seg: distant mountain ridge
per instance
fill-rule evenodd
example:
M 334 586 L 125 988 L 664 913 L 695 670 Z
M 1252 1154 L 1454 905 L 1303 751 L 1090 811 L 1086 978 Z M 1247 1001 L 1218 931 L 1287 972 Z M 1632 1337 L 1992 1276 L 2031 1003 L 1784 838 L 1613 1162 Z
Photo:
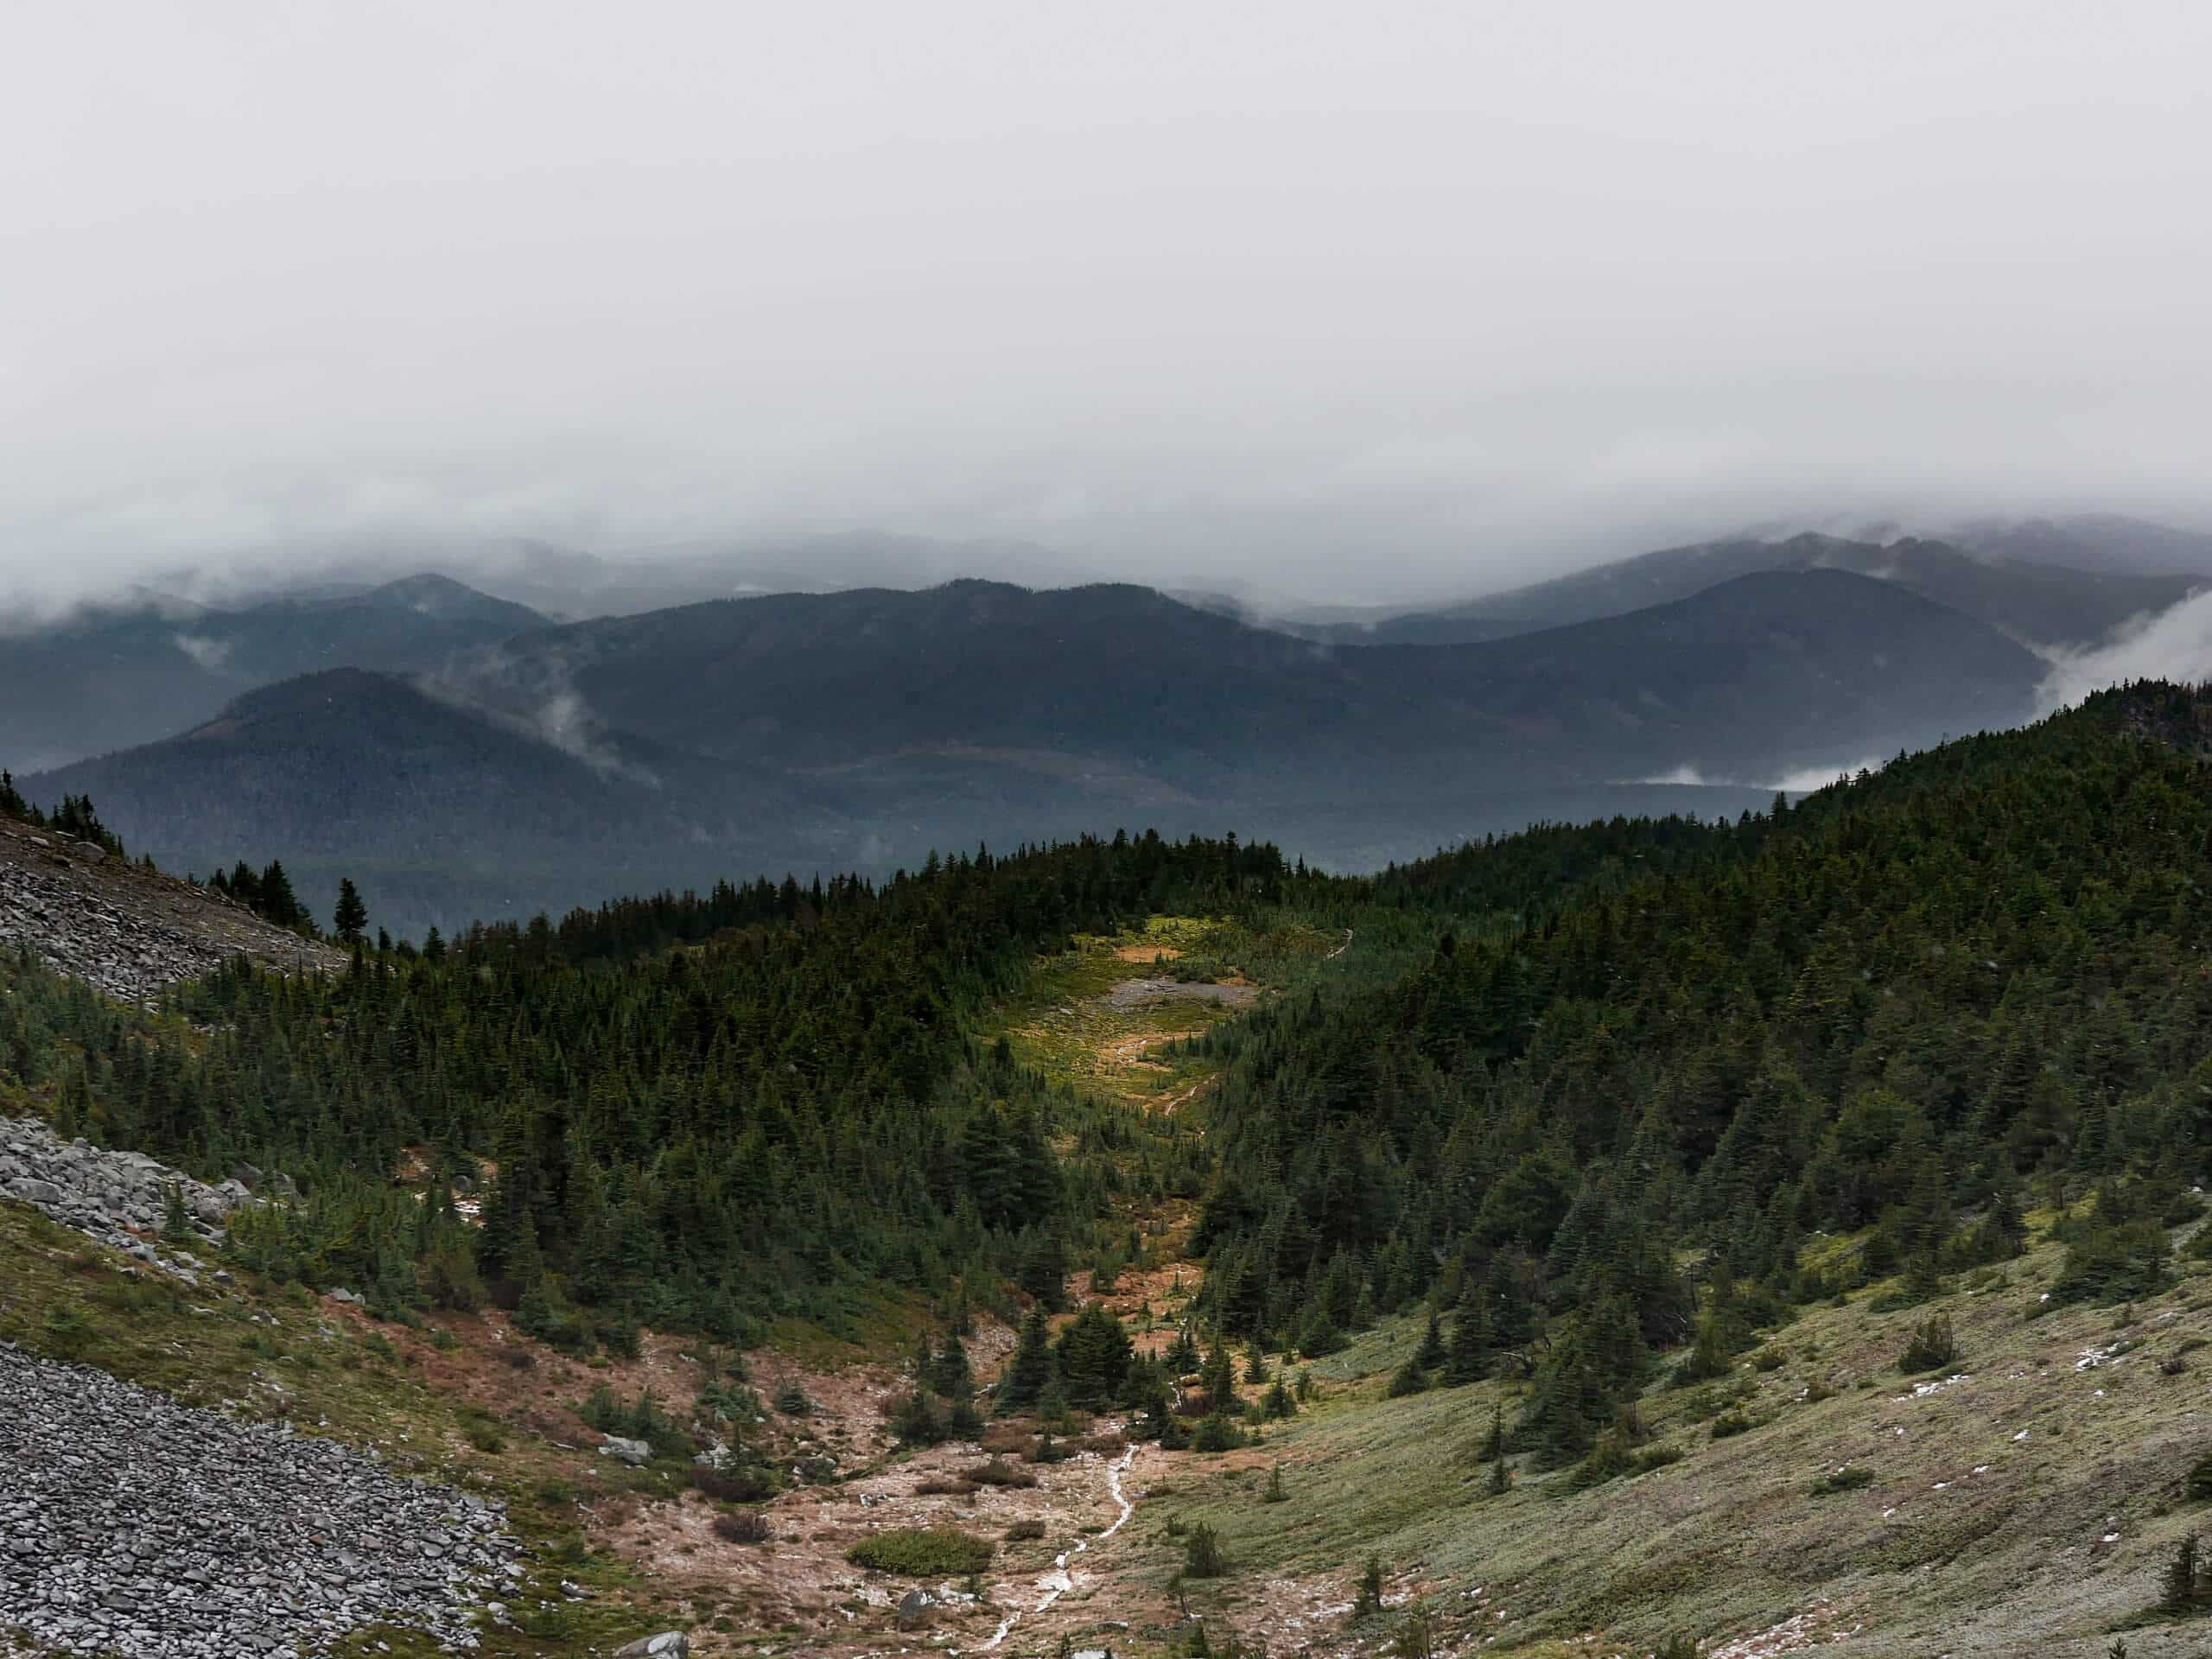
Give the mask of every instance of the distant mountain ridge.
M 563 906 L 613 892 L 808 869 L 884 869 L 938 849 L 1152 826 L 1173 835 L 1262 825 L 1315 861 L 1368 866 L 1539 818 L 1659 810 L 1738 810 L 1760 798 L 1748 790 L 1640 791 L 1619 782 L 1687 769 L 1751 783 L 2026 717 L 2044 664 L 1993 628 L 1893 584 L 1832 569 L 1744 575 L 1674 603 L 1484 645 L 1331 646 L 1256 628 L 1126 584 L 1041 591 L 967 579 L 915 593 L 886 589 L 718 601 L 524 632 L 446 658 L 436 672 L 411 679 L 346 669 L 258 688 L 182 735 L 26 779 L 34 798 L 89 792 L 118 831 L 171 864 L 282 855 L 305 893 L 349 873 L 413 919 Z
M 149 593 L 124 606 L 87 608 L 53 624 L 0 635 L 0 728 L 10 766 L 35 771 L 165 737 L 213 716 L 244 690 L 336 666 L 408 673 L 436 668 L 455 652 L 491 643 L 544 621 L 535 610 L 475 591 L 442 575 L 425 573 L 357 593 L 315 597 L 285 596 L 228 610 Z
M 1907 538 L 1885 543 L 1807 533 L 1779 542 L 1745 537 L 1661 550 L 1534 585 L 1440 608 L 1390 614 L 1365 621 L 1286 625 L 1304 636 L 1336 643 L 1446 644 L 1497 639 L 1541 628 L 1597 620 L 1676 601 L 1730 579 L 1769 571 L 1838 570 L 1886 581 L 1987 623 L 2013 638 L 2047 650 L 2078 649 L 2101 643 L 2131 620 L 2164 610 L 2212 582 L 2212 544 L 2195 562 L 2183 562 L 2190 539 L 2185 532 L 2169 532 L 2177 563 L 2164 571 L 2122 562 L 2107 568 L 2074 568 L 2098 550 L 2079 536 L 2069 540 L 2054 528 L 2048 539 L 1993 538 L 1987 548 L 1971 550 L 1942 541 Z M 2071 553 L 2076 560 L 2063 563 L 2027 556 L 2031 546 Z

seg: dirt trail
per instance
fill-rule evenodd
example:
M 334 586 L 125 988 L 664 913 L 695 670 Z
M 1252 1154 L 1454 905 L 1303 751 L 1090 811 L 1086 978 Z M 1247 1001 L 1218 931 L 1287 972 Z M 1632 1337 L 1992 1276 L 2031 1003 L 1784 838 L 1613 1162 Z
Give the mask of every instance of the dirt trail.
M 1032 1611 L 1041 1616 L 1072 1589 L 1073 1583 L 1069 1568 L 1072 1557 L 1087 1552 L 1092 1541 L 1102 1543 L 1116 1533 L 1134 1515 L 1134 1504 L 1124 1493 L 1122 1478 L 1134 1462 L 1137 1449 L 1133 1444 L 1108 1467 L 1108 1491 L 1121 1511 L 1116 1521 L 1097 1535 L 1096 1540 L 1076 1542 L 1072 1549 L 1055 1558 L 1054 1570 L 1037 1582 L 1046 1593 Z M 979 1651 L 988 1651 L 998 1648 L 1025 1614 L 1019 1610 L 1007 1616 Z

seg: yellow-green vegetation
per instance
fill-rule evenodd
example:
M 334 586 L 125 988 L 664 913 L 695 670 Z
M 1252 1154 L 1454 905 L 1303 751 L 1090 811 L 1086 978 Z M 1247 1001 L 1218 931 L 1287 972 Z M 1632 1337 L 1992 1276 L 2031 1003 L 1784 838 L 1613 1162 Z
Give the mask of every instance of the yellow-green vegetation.
M 1340 935 L 1296 922 L 1255 927 L 1228 919 L 1159 915 L 1141 927 L 1112 936 L 1077 935 L 1070 950 L 1040 958 L 1020 995 L 1000 1010 L 995 1032 L 1005 1034 L 1017 1059 L 1057 1083 L 1073 1084 L 1102 1096 L 1144 1105 L 1179 1104 L 1218 1069 L 1217 1063 L 1188 1052 L 1185 1041 L 1236 1015 L 1263 995 L 1294 984 L 1322 963 L 1343 941 Z M 1160 981 L 1159 989 L 1140 993 L 1130 988 L 1138 981 Z
M 2159 1575 L 2185 1533 L 2212 1529 L 2212 1510 L 2186 1497 L 2187 1471 L 2212 1448 L 2205 1376 L 2190 1357 L 2212 1335 L 2212 1280 L 2203 1269 L 2133 1308 L 2044 1309 L 2064 1252 L 2050 1243 L 1923 1306 L 1876 1313 L 1886 1286 L 1803 1310 L 1759 1350 L 1716 1381 L 1676 1387 L 1668 1355 L 1636 1405 L 1644 1457 L 1617 1478 L 1579 1488 L 1574 1467 L 1539 1473 L 1510 1458 L 1509 1490 L 1497 1496 L 1484 1446 L 1497 1407 L 1510 1427 L 1524 1384 L 1503 1379 L 1390 1399 L 1389 1381 L 1422 1339 L 1424 1319 L 1394 1319 L 1312 1366 L 1315 1397 L 1290 1421 L 1268 1425 L 1262 1454 L 1176 1468 L 1173 1491 L 1135 1531 L 1148 1571 L 1164 1584 L 1183 1568 L 1192 1529 L 1211 1528 L 1230 1574 L 1180 1588 L 1192 1611 L 1265 1636 L 1283 1611 L 1283 1582 L 1335 1584 L 1319 1605 L 1350 1604 L 1359 1561 L 1376 1554 L 1393 1582 L 1433 1611 L 1444 1650 L 1494 1637 L 1498 1650 L 1649 1653 L 1677 1630 L 1709 1643 L 1766 1630 L 1796 1618 L 1825 1636 L 1857 1629 L 1851 1656 L 2102 1654 L 2108 1631 L 2150 1617 L 2129 1649 L 2149 1656 L 2196 1649 L 2157 1645 Z M 1896 1363 L 1912 1331 L 1935 1317 L 1950 1320 L 1960 1353 L 1949 1372 L 1905 1377 Z M 1709 1421 L 1738 1412 L 1750 1427 L 1715 1441 Z M 1388 1616 L 1366 1634 L 1389 1638 Z

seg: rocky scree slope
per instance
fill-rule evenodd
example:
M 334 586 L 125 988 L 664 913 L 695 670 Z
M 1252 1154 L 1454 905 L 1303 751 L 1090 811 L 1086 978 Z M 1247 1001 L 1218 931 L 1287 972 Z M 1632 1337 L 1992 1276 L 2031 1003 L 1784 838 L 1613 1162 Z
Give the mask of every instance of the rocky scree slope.
M 396 1478 L 368 1454 L 277 1426 L 239 1422 L 80 1366 L 45 1360 L 3 1344 L 0 1350 L 0 1629 L 13 1624 L 39 1646 L 78 1654 L 126 1653 L 138 1659 L 227 1659 L 242 1654 L 293 1659 L 346 1631 L 380 1623 L 421 1629 L 450 1649 L 476 1646 L 471 1613 L 479 1594 L 518 1592 L 518 1554 L 499 1506 L 455 1491 Z
M 148 1004 L 168 984 L 209 972 L 233 956 L 243 954 L 286 972 L 335 971 L 346 963 L 343 954 L 273 925 L 208 890 L 110 855 L 104 849 L 51 831 L 0 819 L 0 948 L 26 942 L 55 969 L 122 1000 Z
M 100 1150 L 80 1140 L 67 1141 L 42 1122 L 0 1117 L 0 1197 L 31 1205 L 48 1217 L 194 1286 L 204 1265 L 175 1239 L 156 1239 L 165 1220 L 168 1192 L 173 1187 L 181 1197 L 194 1237 L 219 1244 L 221 1226 L 231 1212 L 253 1201 L 251 1189 L 239 1179 L 209 1186 L 141 1153 Z

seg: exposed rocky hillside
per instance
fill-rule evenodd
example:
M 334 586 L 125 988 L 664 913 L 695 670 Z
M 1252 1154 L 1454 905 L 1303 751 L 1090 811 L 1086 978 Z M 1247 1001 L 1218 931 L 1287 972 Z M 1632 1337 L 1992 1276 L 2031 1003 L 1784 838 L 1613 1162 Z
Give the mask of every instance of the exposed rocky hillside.
M 194 884 L 113 857 L 99 846 L 0 818 L 0 947 L 26 942 L 54 968 L 120 999 L 147 1003 L 170 982 L 205 974 L 232 957 L 244 954 L 288 972 L 331 970 L 344 965 L 342 954 L 270 925 L 237 905 Z
M 395 1478 L 371 1455 L 278 1426 L 233 1421 L 85 1367 L 55 1363 L 0 1344 L 0 1608 L 38 1644 L 73 1654 L 128 1653 L 137 1659 L 217 1659 L 245 1653 L 293 1659 L 345 1631 L 378 1623 L 419 1627 L 454 1648 L 477 1645 L 472 1619 L 477 1597 L 517 1593 L 516 1556 L 499 1507 L 457 1491 Z
M 154 1242 L 164 1224 L 168 1192 L 174 1188 L 185 1209 L 188 1228 L 196 1240 L 219 1243 L 220 1225 L 231 1212 L 251 1201 L 249 1188 L 235 1178 L 215 1186 L 200 1183 L 142 1153 L 94 1148 L 81 1140 L 67 1141 L 36 1120 L 0 1118 L 0 1196 L 29 1205 L 51 1218 L 193 1284 L 202 1264 L 175 1238 Z

